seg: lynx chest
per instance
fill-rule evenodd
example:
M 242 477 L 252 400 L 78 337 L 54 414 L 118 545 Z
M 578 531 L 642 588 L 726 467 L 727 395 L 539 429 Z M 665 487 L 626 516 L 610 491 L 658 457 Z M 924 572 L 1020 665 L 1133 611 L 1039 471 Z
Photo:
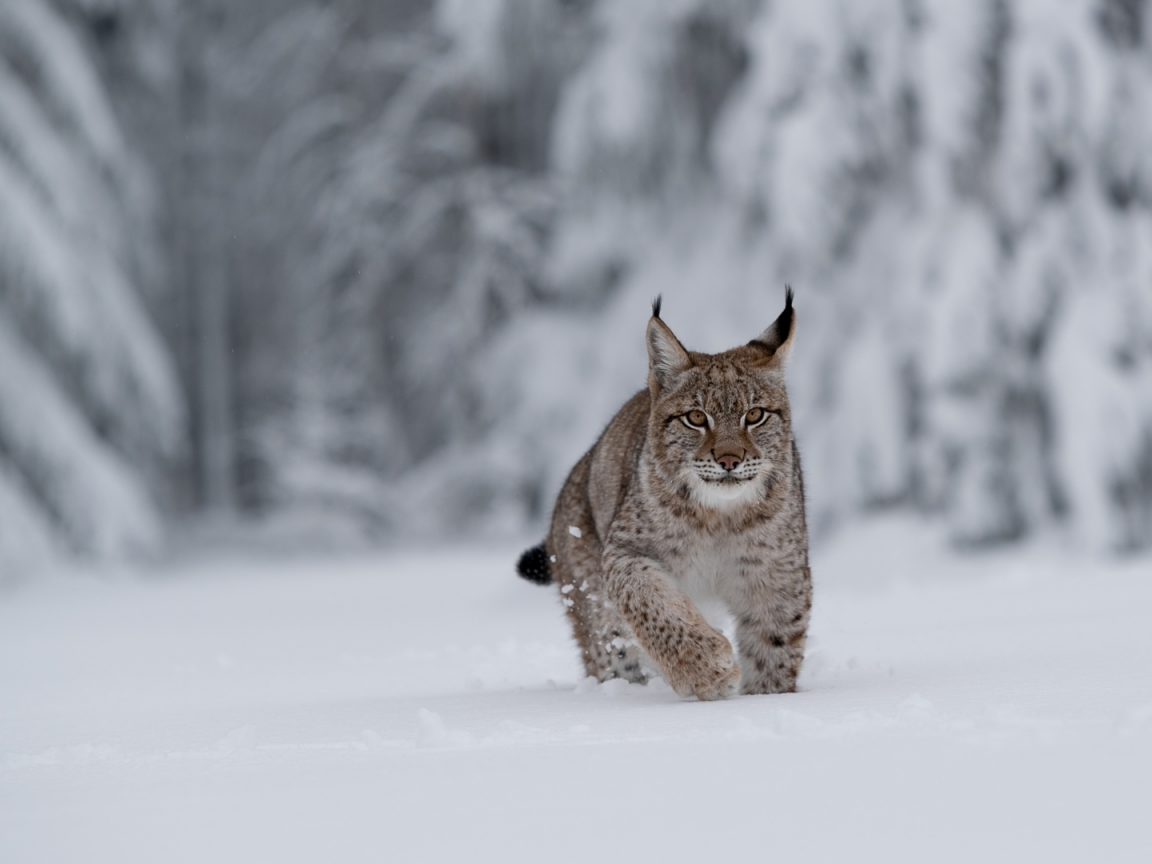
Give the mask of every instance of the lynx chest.
M 712 626 L 723 629 L 727 622 L 726 601 L 739 591 L 739 584 L 742 578 L 743 562 L 748 559 L 745 540 L 738 536 L 704 537 L 688 544 L 682 553 L 668 556 L 664 562 L 669 574 L 692 600 Z

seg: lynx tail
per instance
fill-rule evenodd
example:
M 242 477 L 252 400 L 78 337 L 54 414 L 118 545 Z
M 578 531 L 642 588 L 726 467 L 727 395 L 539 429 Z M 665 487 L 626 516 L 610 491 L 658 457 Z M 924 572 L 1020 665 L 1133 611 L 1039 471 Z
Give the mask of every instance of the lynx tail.
M 541 585 L 550 584 L 552 580 L 550 562 L 545 546 L 542 544 L 524 551 L 517 564 L 517 571 L 520 576 L 529 581 Z

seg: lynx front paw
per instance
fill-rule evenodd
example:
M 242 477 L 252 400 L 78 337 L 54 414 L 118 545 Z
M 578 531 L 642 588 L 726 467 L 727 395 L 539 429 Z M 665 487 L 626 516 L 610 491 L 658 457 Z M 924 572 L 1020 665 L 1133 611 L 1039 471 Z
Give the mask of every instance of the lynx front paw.
M 740 673 L 731 644 L 721 633 L 714 631 L 690 634 L 681 643 L 674 659 L 663 671 L 668 682 L 679 695 L 685 698 L 694 696 L 703 702 L 726 698 L 734 694 L 739 683 Z

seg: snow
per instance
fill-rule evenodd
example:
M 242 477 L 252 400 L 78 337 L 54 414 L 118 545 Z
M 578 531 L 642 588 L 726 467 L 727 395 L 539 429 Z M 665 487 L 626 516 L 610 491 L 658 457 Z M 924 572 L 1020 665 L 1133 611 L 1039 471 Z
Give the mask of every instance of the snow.
M 705 704 L 681 701 L 659 680 L 646 687 L 583 680 L 555 591 L 526 584 L 512 573 L 519 547 L 465 546 L 323 558 L 206 557 L 135 572 L 62 574 L 28 583 L 0 599 L 0 861 L 50 861 L 523 861 L 785 859 L 812 861 L 1143 861 L 1152 850 L 1147 763 L 1152 754 L 1152 637 L 1146 611 L 1152 603 L 1152 560 L 1089 560 L 1057 541 L 966 558 L 946 554 L 938 529 L 886 518 L 847 530 L 815 557 L 816 603 L 801 693 Z

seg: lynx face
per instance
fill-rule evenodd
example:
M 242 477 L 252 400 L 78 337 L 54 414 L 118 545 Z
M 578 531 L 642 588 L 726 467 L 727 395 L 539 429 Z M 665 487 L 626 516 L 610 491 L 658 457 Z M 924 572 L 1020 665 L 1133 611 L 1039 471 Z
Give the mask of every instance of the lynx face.
M 649 438 L 660 474 L 667 484 L 707 507 L 723 508 L 752 502 L 770 494 L 774 485 L 785 476 L 791 445 L 789 404 L 783 384 L 783 366 L 790 343 L 792 324 L 790 312 L 787 320 L 775 322 L 761 337 L 744 346 L 716 355 L 687 352 L 657 315 L 651 320 L 648 336 L 650 360 L 649 386 L 652 398 Z
M 770 376 L 748 368 L 725 355 L 694 355 L 695 365 L 679 375 L 668 391 L 663 391 L 653 405 L 653 422 L 660 425 L 652 439 L 656 459 L 667 479 L 685 485 L 696 501 L 707 506 L 721 506 L 754 500 L 764 495 L 785 462 L 791 443 L 786 431 L 790 412 L 785 392 Z

